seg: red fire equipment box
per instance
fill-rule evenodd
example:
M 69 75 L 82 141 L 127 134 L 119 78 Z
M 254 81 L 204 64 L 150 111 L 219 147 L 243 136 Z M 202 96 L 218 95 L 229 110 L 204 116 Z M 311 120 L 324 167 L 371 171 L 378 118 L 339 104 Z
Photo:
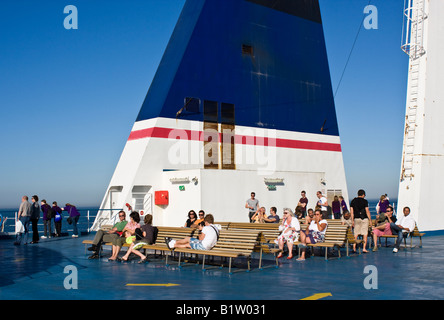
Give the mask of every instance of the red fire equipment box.
M 155 191 L 155 205 L 168 205 L 169 199 L 168 191 Z

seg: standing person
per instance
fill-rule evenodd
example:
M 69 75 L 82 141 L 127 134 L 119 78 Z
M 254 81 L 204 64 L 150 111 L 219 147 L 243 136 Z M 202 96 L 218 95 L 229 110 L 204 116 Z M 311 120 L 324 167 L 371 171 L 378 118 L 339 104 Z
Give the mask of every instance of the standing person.
M 404 207 L 403 210 L 404 216 L 401 216 L 397 221 L 390 224 L 391 230 L 394 235 L 398 235 L 398 237 L 393 250 L 394 253 L 397 253 L 401 244 L 402 240 L 404 236 L 407 236 L 407 234 L 414 231 L 416 224 L 415 220 L 414 219 L 410 214 L 410 208 L 408 207 Z
M 332 204 L 332 210 L 334 218 L 335 219 L 340 219 L 341 215 L 341 204 L 339 200 L 338 196 L 335 195 Z
M 13 245 L 20 245 L 23 239 L 23 241 L 26 246 L 28 238 L 29 232 L 29 228 L 31 212 L 31 205 L 29 201 L 28 200 L 28 196 L 22 196 L 22 201 L 20 205 L 17 220 L 19 220 L 23 224 L 24 230 L 23 232 L 19 233 L 16 234 L 16 240 Z
M 306 191 L 302 190 L 304 191 L 301 191 L 301 197 L 297 205 L 298 206 L 302 207 L 302 213 L 303 217 L 305 217 L 307 212 L 308 200 L 308 198 L 306 196 Z
M 340 205 L 341 205 L 342 214 L 346 213 L 344 212 L 349 212 L 347 205 L 343 197 L 344 196 L 339 196 Z
M 385 213 L 387 208 L 390 204 L 388 200 L 386 195 L 381 195 L 380 200 L 376 208 L 377 214 L 384 213 Z
M 318 191 L 317 194 L 317 196 L 319 200 L 317 201 L 317 205 L 320 206 L 321 211 L 324 218 L 327 216 L 328 202 L 326 197 L 324 196 L 323 195 L 321 191 Z
M 51 207 L 47 204 L 46 200 L 43 199 L 41 202 L 41 209 L 43 213 L 44 234 L 44 235 L 41 236 L 41 239 L 51 238 L 51 225 L 52 213 L 53 211 Z
M 31 243 L 31 244 L 35 244 L 39 242 L 38 225 L 38 221 L 40 217 L 40 206 L 38 202 L 38 198 L 37 194 L 32 196 L 31 213 L 31 219 L 33 235 L 33 239 Z
M 55 235 L 56 237 L 60 237 L 61 236 L 62 220 L 62 210 L 58 205 L 56 201 L 54 201 L 52 205 L 52 208 L 54 212 L 54 219 Z
M 72 237 L 75 238 L 79 237 L 78 236 L 78 231 L 77 224 L 80 217 L 80 214 L 74 205 L 67 203 L 64 208 L 62 208 L 63 211 L 67 211 L 69 214 L 68 220 L 69 218 L 72 222 L 73 226 L 73 233 Z
M 357 191 L 359 196 L 353 199 L 350 205 L 350 210 L 351 218 L 353 222 L 354 232 L 354 236 L 356 240 L 360 234 L 363 236 L 363 252 L 367 253 L 366 247 L 369 229 L 369 227 L 371 224 L 371 217 L 368 205 L 368 202 L 365 198 L 365 191 L 361 189 Z M 356 241 L 353 245 L 353 250 L 356 251 Z
M 260 209 L 259 207 L 259 203 L 258 199 L 255 198 L 255 192 L 251 192 L 251 198 L 246 201 L 245 208 L 248 208 L 249 210 L 249 221 L 250 223 L 254 222 L 252 220 L 253 215 Z

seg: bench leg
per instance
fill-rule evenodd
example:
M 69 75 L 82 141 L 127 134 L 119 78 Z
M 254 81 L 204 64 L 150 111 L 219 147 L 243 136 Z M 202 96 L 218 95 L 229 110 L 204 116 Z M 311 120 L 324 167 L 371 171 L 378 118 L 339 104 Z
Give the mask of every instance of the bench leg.
M 205 261 L 206 255 L 203 255 L 202 265 L 202 269 L 204 272 L 205 268 Z
M 259 270 L 262 270 L 261 263 L 262 265 L 262 258 L 263 250 L 262 245 L 260 251 L 259 266 Z
M 232 263 L 232 259 L 230 256 L 229 261 L 229 274 L 232 274 L 231 269 Z
M 179 252 L 178 265 L 179 268 L 181 268 L 181 252 Z

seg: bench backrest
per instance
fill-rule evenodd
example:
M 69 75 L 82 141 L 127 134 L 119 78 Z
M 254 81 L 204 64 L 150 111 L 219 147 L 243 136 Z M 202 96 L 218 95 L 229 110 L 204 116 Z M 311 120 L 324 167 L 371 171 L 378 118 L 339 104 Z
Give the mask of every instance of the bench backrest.
M 222 229 L 219 235 L 219 239 L 215 246 L 212 250 L 233 251 L 249 254 L 254 250 L 255 246 L 259 241 L 261 234 L 259 231 L 251 230 L 226 230 Z
M 254 250 L 255 245 L 257 244 L 261 236 L 261 232 L 254 230 L 227 230 L 223 229 L 219 231 L 219 238 L 213 250 L 226 250 L 242 252 L 247 254 Z M 165 237 L 170 237 L 176 240 L 185 238 L 186 237 L 198 237 L 199 230 L 192 228 L 170 227 L 158 227 L 158 239 L 157 243 L 162 243 Z
M 170 237 L 175 240 L 184 239 L 182 238 L 194 236 L 193 235 L 193 233 L 197 235 L 198 230 L 194 228 L 171 227 L 160 226 L 158 228 L 157 242 L 155 243 L 161 243 L 165 237 Z
M 339 243 L 341 244 L 346 242 L 347 240 L 347 234 L 348 226 L 338 224 L 338 225 L 335 224 L 331 225 L 329 224 L 326 231 L 325 236 L 325 242 L 330 242 Z

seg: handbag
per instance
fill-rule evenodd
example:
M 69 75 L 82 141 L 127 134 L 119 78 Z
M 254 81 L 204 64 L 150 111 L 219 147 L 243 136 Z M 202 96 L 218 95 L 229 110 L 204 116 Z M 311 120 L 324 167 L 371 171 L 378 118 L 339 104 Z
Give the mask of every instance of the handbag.
M 23 233 L 24 231 L 24 227 L 23 223 L 19 220 L 17 220 L 15 226 L 15 232 L 18 233 Z

